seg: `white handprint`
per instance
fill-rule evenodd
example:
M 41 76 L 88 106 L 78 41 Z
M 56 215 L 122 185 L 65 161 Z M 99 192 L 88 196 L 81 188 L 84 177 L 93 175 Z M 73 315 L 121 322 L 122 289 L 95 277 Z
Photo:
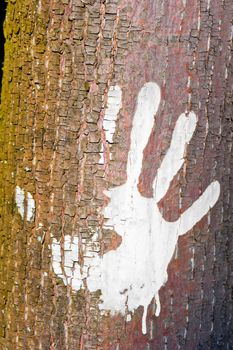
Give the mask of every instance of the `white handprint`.
M 137 186 L 141 170 L 144 149 L 148 141 L 154 122 L 154 116 L 157 112 L 160 101 L 160 87 L 155 83 L 151 82 L 145 84 L 139 93 L 135 115 L 133 121 L 130 150 L 128 154 L 127 171 L 127 181 L 124 185 L 111 189 L 105 193 L 111 199 L 103 214 L 107 221 L 105 227 L 114 229 L 122 238 L 122 243 L 116 250 L 108 252 L 101 257 L 97 254 L 98 248 L 93 250 L 92 255 L 84 259 L 85 273 L 81 272 L 79 265 L 73 259 L 76 269 L 73 268 L 71 277 L 67 281 L 62 272 L 58 273 L 58 268 L 61 268 L 62 262 L 61 253 L 57 254 L 59 244 L 55 239 L 52 246 L 53 258 L 57 265 L 53 268 L 55 272 L 75 289 L 81 288 L 83 283 L 76 283 L 86 277 L 88 289 L 92 292 L 100 290 L 102 294 L 100 308 L 106 310 L 110 310 L 112 314 L 119 312 L 124 315 L 128 312 L 134 312 L 140 305 L 144 306 L 142 330 L 146 334 L 146 322 L 147 308 L 154 296 L 157 304 L 156 315 L 160 314 L 159 290 L 167 280 L 167 268 L 174 252 L 178 237 L 188 231 L 215 205 L 220 193 L 220 186 L 218 181 L 212 182 L 194 204 L 183 213 L 176 222 L 168 222 L 162 217 L 157 204 L 164 196 L 169 188 L 170 183 L 183 164 L 185 149 L 191 138 L 196 127 L 197 119 L 194 112 L 180 115 L 176 124 L 169 149 L 160 166 L 153 183 L 153 198 L 146 198 L 141 195 Z

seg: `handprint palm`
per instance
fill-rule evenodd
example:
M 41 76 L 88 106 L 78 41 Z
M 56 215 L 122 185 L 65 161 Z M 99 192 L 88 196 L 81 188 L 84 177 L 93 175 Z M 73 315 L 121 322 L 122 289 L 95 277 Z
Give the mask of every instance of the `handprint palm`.
M 127 312 L 132 312 L 140 306 L 144 306 L 143 325 L 143 333 L 146 333 L 146 318 L 147 308 L 154 296 L 157 303 L 156 315 L 159 315 L 160 307 L 158 292 L 167 279 L 167 268 L 174 252 L 178 237 L 191 229 L 215 204 L 219 196 L 220 186 L 217 181 L 211 183 L 197 201 L 174 222 L 168 222 L 162 217 L 157 204 L 164 196 L 169 188 L 170 183 L 183 164 L 185 149 L 191 138 L 196 127 L 197 121 L 196 115 L 192 112 L 180 116 L 176 124 L 169 149 L 160 166 L 153 183 L 153 198 L 146 198 L 141 195 L 137 187 L 142 165 L 143 151 L 148 141 L 154 122 L 154 117 L 158 109 L 160 101 L 160 87 L 155 83 L 151 82 L 144 85 L 139 94 L 131 134 L 131 143 L 127 165 L 127 181 L 124 185 L 111 189 L 106 193 L 110 199 L 108 206 L 104 209 L 103 215 L 107 220 L 106 227 L 114 229 L 122 238 L 122 243 L 116 250 L 108 252 L 101 257 L 97 254 L 87 261 L 88 271 L 86 277 L 88 289 L 92 292 L 101 289 L 102 297 L 101 309 L 110 310 L 113 314 L 119 312 L 123 315 Z M 80 269 L 76 272 L 80 277 Z M 75 279 L 75 271 L 72 278 Z M 55 245 L 59 244 L 54 241 Z

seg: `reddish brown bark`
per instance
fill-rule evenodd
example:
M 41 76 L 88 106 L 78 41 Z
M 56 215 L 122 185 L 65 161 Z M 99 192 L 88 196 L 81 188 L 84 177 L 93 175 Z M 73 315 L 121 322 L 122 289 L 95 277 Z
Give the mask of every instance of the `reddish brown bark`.
M 142 350 L 147 349 L 229 349 L 233 348 L 232 299 L 232 264 L 233 250 L 232 227 L 232 62 L 231 58 L 232 30 L 231 23 L 233 6 L 231 1 L 173 0 L 156 1 L 144 0 L 112 0 L 108 1 L 54 0 L 10 0 L 8 6 L 5 28 L 6 42 L 1 112 L 0 147 L 1 228 L 0 291 L 0 349 L 70 349 Z M 147 320 L 148 334 L 144 336 L 141 331 L 142 307 L 138 308 L 131 322 L 126 323 L 123 316 L 101 316 L 98 307 L 100 294 L 90 294 L 87 289 L 74 293 L 53 272 L 51 261 L 51 249 L 52 235 L 58 239 L 68 234 L 78 235 L 82 240 L 90 238 L 90 229 L 101 226 L 100 210 L 107 204 L 102 190 L 126 182 L 126 163 L 133 117 L 138 93 L 143 84 L 153 80 L 161 87 L 162 98 L 153 132 L 145 150 L 139 188 L 142 196 L 151 197 L 153 179 L 170 142 L 176 119 L 185 110 L 194 110 L 198 117 L 198 126 L 188 150 L 185 167 L 180 170 L 164 199 L 160 201 L 160 208 L 167 220 L 176 220 L 180 213 L 179 204 L 180 188 L 182 197 L 182 211 L 189 207 L 214 178 L 221 182 L 221 197 L 209 216 L 204 218 L 188 233 L 179 239 L 177 250 L 168 268 L 168 282 L 160 289 L 161 311 L 159 318 L 154 316 L 155 305 L 152 300 Z M 107 162 L 104 166 L 98 164 L 103 135 L 101 125 L 109 86 L 116 84 L 122 86 L 123 100 L 112 147 L 113 161 L 109 160 L 109 149 L 105 150 Z M 20 217 L 15 204 L 15 191 L 16 185 L 33 194 L 36 201 L 35 221 L 29 223 Z M 101 242 L 102 252 L 115 249 L 120 243 L 119 237 L 105 230 Z

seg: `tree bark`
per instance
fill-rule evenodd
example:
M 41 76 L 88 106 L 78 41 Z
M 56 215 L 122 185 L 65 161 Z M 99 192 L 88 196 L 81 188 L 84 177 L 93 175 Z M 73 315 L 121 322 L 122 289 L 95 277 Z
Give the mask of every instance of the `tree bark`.
M 10 0 L 8 4 L 4 28 L 6 40 L 1 105 L 0 138 L 0 214 L 1 222 L 0 247 L 0 346 L 2 350 L 29 349 L 76 349 L 136 350 L 153 349 L 233 349 L 233 296 L 232 179 L 232 29 L 231 24 L 233 9 L 232 1 L 200 0 Z M 158 208 L 166 222 L 174 222 L 197 200 L 214 180 L 220 183 L 220 195 L 207 214 L 198 220 L 195 226 L 177 240 L 163 285 L 159 289 L 161 310 L 157 317 L 158 299 L 152 298 L 147 311 L 146 332 L 142 333 L 142 318 L 146 307 L 139 303 L 129 314 L 101 308 L 103 290 L 89 288 L 88 272 L 84 273 L 87 255 L 91 253 L 89 260 L 103 258 L 111 251 L 116 255 L 124 241 L 116 227 L 106 228 L 104 210 L 113 199 L 105 195 L 104 190 L 126 184 L 129 178 L 127 157 L 132 146 L 133 123 L 143 89 L 149 83 L 160 90 L 161 95 L 152 130 L 144 151 L 137 190 L 140 198 L 153 199 L 153 182 L 169 149 L 177 121 L 182 113 L 197 115 L 197 124 L 192 138 L 185 149 L 184 163 L 176 172 L 165 195 L 158 202 Z M 77 238 L 78 266 L 82 286 L 75 289 L 67 276 L 65 262 L 67 237 Z M 112 92 L 114 100 L 122 94 L 122 101 L 118 100 L 117 120 L 108 127 L 107 118 Z M 54 247 L 60 249 L 62 274 L 56 273 Z M 117 274 L 116 267 L 113 262 L 108 269 Z M 141 133 L 143 137 L 146 126 L 142 124 Z M 117 280 L 112 289 L 117 290 Z

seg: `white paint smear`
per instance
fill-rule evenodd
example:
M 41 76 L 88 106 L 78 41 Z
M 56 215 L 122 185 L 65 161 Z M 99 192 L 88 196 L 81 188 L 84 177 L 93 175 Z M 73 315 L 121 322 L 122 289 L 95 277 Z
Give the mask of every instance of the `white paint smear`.
M 112 143 L 113 141 L 113 136 L 115 132 L 116 122 L 117 117 L 122 105 L 121 104 L 122 96 L 122 92 L 121 88 L 117 85 L 115 86 L 111 86 L 109 89 L 107 99 L 107 106 L 103 122 L 103 128 L 105 132 L 106 140 L 107 142 Z
M 15 198 L 17 207 L 20 214 L 23 219 L 24 217 L 24 191 L 18 186 L 16 186 Z
M 56 275 L 58 275 L 63 281 L 65 285 L 70 284 L 73 290 L 78 290 L 83 288 L 83 283 L 80 269 L 80 265 L 78 264 L 79 254 L 79 241 L 77 236 L 73 238 L 69 235 L 66 235 L 63 246 L 62 246 L 61 242 L 57 241 L 55 237 L 53 240 L 52 247 L 52 253 L 53 269 Z M 61 253 L 63 249 L 63 254 Z
M 122 92 L 121 88 L 117 85 L 115 86 L 111 86 L 109 89 L 107 97 L 107 106 L 105 112 L 103 123 L 103 129 L 105 134 L 105 138 L 108 143 L 112 144 L 113 140 L 113 136 L 115 132 L 117 116 L 122 106 L 121 102 L 122 100 Z M 99 164 L 104 164 L 104 148 L 102 143 L 100 155 Z M 112 156 L 110 152 L 110 160 Z
M 102 143 L 100 153 L 100 158 L 98 163 L 102 165 L 104 164 L 104 148 Z
M 29 191 L 27 194 L 27 221 L 31 221 L 33 219 L 35 211 L 35 202 L 33 197 Z
M 85 273 L 83 274 L 79 265 L 74 266 L 66 275 L 79 281 L 86 277 L 88 289 L 92 292 L 102 290 L 100 309 L 110 310 L 112 315 L 119 313 L 126 315 L 133 312 L 140 306 L 144 307 L 142 323 L 142 333 L 146 333 L 146 324 L 147 308 L 154 297 L 157 305 L 156 312 L 157 317 L 160 312 L 159 290 L 167 281 L 167 269 L 174 252 L 179 236 L 184 234 L 206 215 L 215 204 L 219 197 L 221 187 L 217 181 L 211 183 L 197 201 L 181 215 L 177 221 L 169 222 L 164 219 L 159 210 L 157 203 L 167 192 L 172 180 L 184 163 L 185 150 L 196 128 L 197 120 L 195 113 L 181 114 L 177 121 L 169 148 L 158 170 L 157 175 L 153 183 L 153 198 L 145 198 L 139 192 L 137 186 L 142 166 L 143 152 L 154 124 L 154 117 L 158 109 L 160 101 L 160 88 L 155 82 L 145 83 L 139 94 L 131 134 L 131 146 L 128 154 L 127 171 L 127 181 L 124 185 L 105 191 L 110 200 L 103 212 L 104 216 L 107 220 L 105 224 L 107 228 L 113 228 L 122 238 L 122 243 L 116 250 L 108 252 L 100 257 L 97 251 L 84 258 L 84 264 L 87 268 Z M 61 245 L 53 239 L 52 251 L 54 272 L 65 281 L 65 277 L 60 269 L 63 265 L 61 254 Z M 83 287 L 81 281 L 75 289 Z M 87 247 L 87 252 L 91 253 L 91 249 Z M 73 284 L 66 278 L 66 283 Z

